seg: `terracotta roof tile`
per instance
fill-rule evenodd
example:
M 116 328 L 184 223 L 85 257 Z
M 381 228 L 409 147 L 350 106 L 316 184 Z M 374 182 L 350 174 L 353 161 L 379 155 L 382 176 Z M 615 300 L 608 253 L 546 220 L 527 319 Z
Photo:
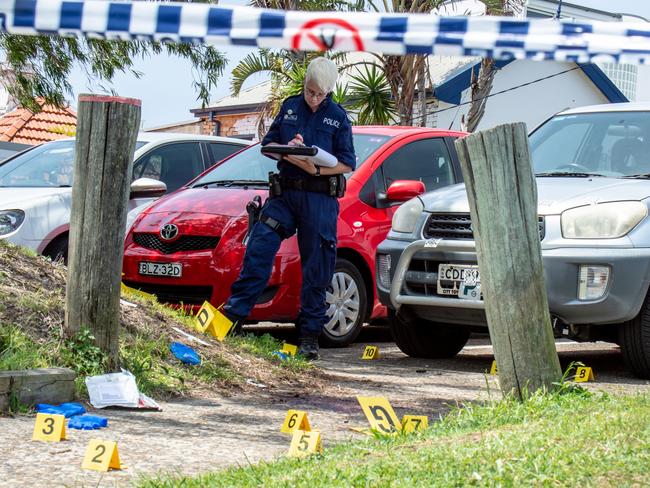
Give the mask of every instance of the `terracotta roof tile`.
M 76 127 L 76 113 L 69 108 L 59 109 L 39 101 L 43 110 L 36 114 L 26 109 L 21 108 L 0 117 L 0 140 L 5 141 L 33 144 L 37 144 L 70 136 Z

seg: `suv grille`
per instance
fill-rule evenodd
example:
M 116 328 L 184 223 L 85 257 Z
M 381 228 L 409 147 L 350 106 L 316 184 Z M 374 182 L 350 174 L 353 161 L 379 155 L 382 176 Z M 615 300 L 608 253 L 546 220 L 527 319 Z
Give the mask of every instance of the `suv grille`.
M 147 283 L 124 281 L 124 284 L 130 287 L 156 296 L 160 302 L 176 304 L 201 305 L 205 301 L 209 301 L 212 294 L 212 286 L 190 286 L 168 285 L 163 285 Z
M 459 213 L 455 214 L 432 214 L 423 233 L 425 238 L 438 238 L 464 240 L 474 240 L 471 224 L 470 214 L 466 213 Z M 545 233 L 545 225 L 544 216 L 539 216 L 538 221 L 540 240 L 543 240 Z
M 170 242 L 165 242 L 157 234 L 138 233 L 134 233 L 133 238 L 135 243 L 144 248 L 157 250 L 164 254 L 169 254 L 181 251 L 190 251 L 214 249 L 217 245 L 220 238 L 217 236 L 180 236 L 177 240 Z

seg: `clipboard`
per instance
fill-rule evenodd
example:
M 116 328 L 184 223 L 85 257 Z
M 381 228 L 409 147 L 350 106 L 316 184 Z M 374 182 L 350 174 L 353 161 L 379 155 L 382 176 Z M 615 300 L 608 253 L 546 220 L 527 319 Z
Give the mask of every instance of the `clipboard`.
M 278 155 L 287 155 L 308 156 L 312 157 L 316 155 L 318 151 L 317 147 L 305 146 L 274 145 L 266 145 L 261 148 L 261 152 L 265 155 L 277 159 L 273 156 Z

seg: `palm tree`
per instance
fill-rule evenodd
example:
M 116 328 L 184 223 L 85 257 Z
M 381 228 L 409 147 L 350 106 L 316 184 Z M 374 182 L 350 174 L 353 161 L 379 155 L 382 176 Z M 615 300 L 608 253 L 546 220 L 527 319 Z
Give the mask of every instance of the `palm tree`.
M 232 71 L 231 92 L 232 96 L 238 96 L 246 80 L 259 73 L 270 73 L 271 88 L 269 97 L 263 107 L 259 117 L 257 130 L 260 137 L 266 132 L 266 120 L 277 113 L 283 100 L 302 91 L 307 66 L 311 60 L 324 54 L 299 52 L 283 49 L 275 51 L 268 49 L 261 49 L 248 55 Z M 333 99 L 339 103 L 345 103 L 345 88 L 341 88 L 335 92 Z M 327 55 L 334 60 L 344 58 L 344 54 Z
M 426 113 L 426 86 L 431 84 L 429 78 L 429 56 L 409 54 L 401 56 L 395 55 L 377 55 L 378 62 L 387 79 L 396 108 L 399 125 L 413 125 L 413 110 L 415 103 L 416 87 L 419 92 L 420 113 Z M 402 13 L 429 13 L 450 0 L 382 0 L 381 8 L 371 0 L 358 0 L 355 7 L 359 10 L 371 10 L 377 12 Z M 424 126 L 426 122 L 426 117 L 420 117 L 420 125 Z
M 483 116 L 489 95 L 492 89 L 494 77 L 496 73 L 495 64 L 493 58 L 482 58 L 480 68 L 477 77 L 472 71 L 471 84 L 471 104 L 467 115 L 467 119 L 463 119 L 461 123 L 464 130 L 471 132 L 475 131 Z M 483 0 L 487 7 L 486 12 L 489 15 L 496 15 L 519 16 L 523 11 L 526 0 Z
M 356 75 L 351 75 L 351 80 L 344 103 L 348 105 L 349 111 L 353 113 L 357 123 L 363 125 L 388 125 L 394 122 L 397 116 L 391 96 L 391 90 L 384 73 L 376 66 L 363 65 L 363 73 L 359 68 Z
M 402 125 L 412 125 L 416 88 L 420 91 L 421 113 L 426 111 L 425 87 L 431 84 L 429 79 L 428 55 L 374 55 L 377 61 L 364 61 L 343 67 L 343 71 L 352 69 L 356 65 L 358 70 L 353 73 L 350 92 L 344 87 L 343 92 L 350 95 L 341 101 L 352 113 L 359 123 L 391 123 L 395 121 Z M 295 63 L 304 66 L 317 55 L 285 50 L 275 51 L 261 50 L 257 53 L 247 56 L 233 71 L 232 95 L 237 96 L 244 81 L 254 74 L 265 71 L 270 72 L 273 86 L 271 98 L 265 106 L 257 131 L 263 130 L 265 118 L 276 112 L 283 97 L 297 92 L 302 80 L 299 76 L 300 71 L 292 68 Z M 352 2 L 341 0 L 251 0 L 252 6 L 285 10 L 304 10 L 319 11 L 336 10 L 388 12 L 399 13 L 429 13 L 449 0 L 383 0 L 381 5 L 375 4 L 374 0 L 356 0 Z M 421 125 L 426 125 L 426 118 L 421 118 Z M 340 54 L 331 58 L 339 59 Z

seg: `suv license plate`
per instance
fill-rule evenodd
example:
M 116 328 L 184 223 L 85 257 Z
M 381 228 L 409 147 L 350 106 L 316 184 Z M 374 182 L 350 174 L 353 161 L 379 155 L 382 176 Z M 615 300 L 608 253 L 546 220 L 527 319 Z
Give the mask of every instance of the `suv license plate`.
M 450 296 L 459 296 L 460 298 L 477 299 L 480 294 L 480 277 L 478 265 L 440 264 L 438 269 L 437 292 L 439 295 Z
M 182 276 L 182 265 L 179 263 L 166 263 L 144 262 L 139 262 L 139 274 L 144 275 L 168 277 L 179 278 Z

